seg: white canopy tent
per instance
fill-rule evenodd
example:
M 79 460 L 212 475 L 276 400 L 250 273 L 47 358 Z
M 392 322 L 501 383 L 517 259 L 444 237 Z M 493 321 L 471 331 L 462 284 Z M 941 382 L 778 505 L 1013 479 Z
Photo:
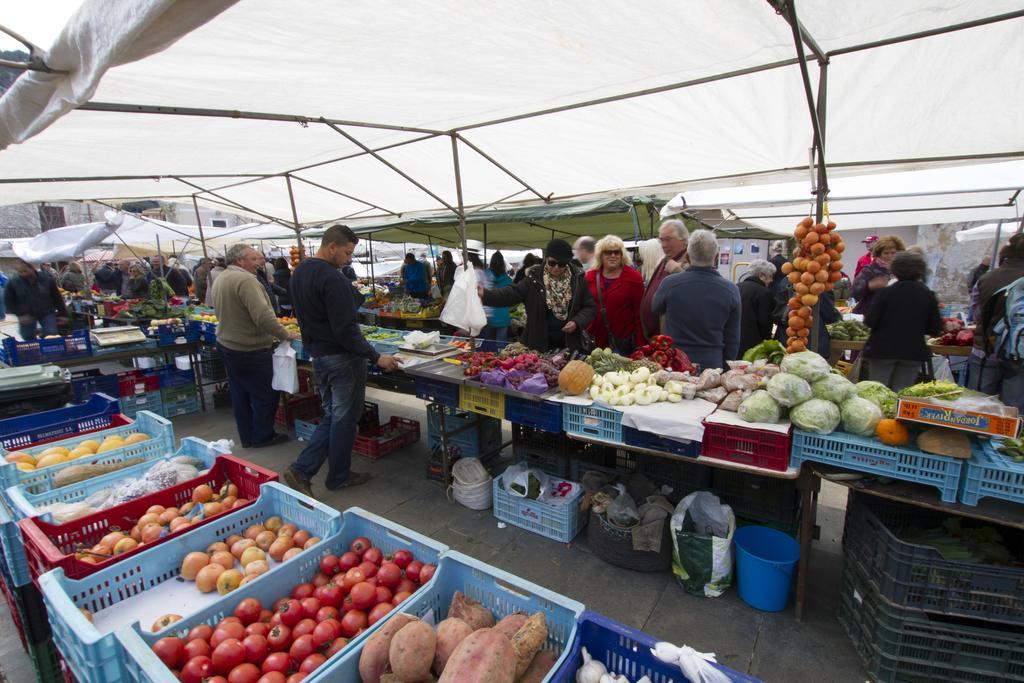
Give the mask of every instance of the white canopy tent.
M 42 60 L 60 73 L 27 72 L 0 101 L 0 202 L 66 199 L 189 198 L 291 225 L 444 208 L 454 211 L 523 199 L 723 186 L 806 178 L 812 127 L 792 28 L 765 0 L 659 0 L 643 5 L 644 20 L 623 21 L 623 5 L 608 0 L 495 4 L 407 3 L 387 7 L 365 0 L 338 5 L 328 0 L 282 3 L 271 0 L 124 0 L 118 3 L 87 0 Z M 889 0 L 799 0 L 797 12 L 824 139 L 830 176 L 1024 157 L 1023 91 L 1014 87 L 1024 72 L 1024 11 L 1018 1 Z

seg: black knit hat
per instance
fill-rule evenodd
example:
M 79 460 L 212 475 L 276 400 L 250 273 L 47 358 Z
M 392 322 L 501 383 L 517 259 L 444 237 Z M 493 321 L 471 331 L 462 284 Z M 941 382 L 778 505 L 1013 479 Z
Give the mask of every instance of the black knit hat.
M 572 247 L 564 240 L 554 239 L 548 242 L 545 251 L 545 257 L 554 259 L 560 263 L 569 263 L 573 258 L 573 254 Z

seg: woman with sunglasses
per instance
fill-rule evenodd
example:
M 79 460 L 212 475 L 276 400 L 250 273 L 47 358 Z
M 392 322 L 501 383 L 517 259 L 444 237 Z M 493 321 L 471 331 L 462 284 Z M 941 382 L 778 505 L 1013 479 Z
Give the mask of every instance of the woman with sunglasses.
M 529 347 L 540 351 L 562 348 L 581 351 L 583 347 L 582 333 L 595 318 L 596 306 L 582 270 L 572 263 L 573 253 L 571 246 L 563 240 L 551 240 L 547 245 L 543 262 L 530 268 L 518 283 L 495 290 L 487 290 L 480 284 L 478 290 L 485 306 L 508 307 L 523 303 L 528 318 L 521 342 Z
M 621 239 L 613 235 L 608 235 L 597 242 L 592 266 L 585 274 L 592 295 L 598 306 L 598 312 L 588 331 L 594 338 L 596 346 L 603 348 L 609 347 L 620 354 L 628 356 L 643 342 L 640 321 L 640 306 L 644 291 L 643 279 L 639 271 L 631 267 L 630 258 Z

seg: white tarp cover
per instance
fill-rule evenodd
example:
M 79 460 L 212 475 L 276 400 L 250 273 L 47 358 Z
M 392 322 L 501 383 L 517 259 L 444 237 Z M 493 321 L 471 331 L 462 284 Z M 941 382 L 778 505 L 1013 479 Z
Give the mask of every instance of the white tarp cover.
M 36 265 L 43 263 L 69 260 L 79 257 L 87 250 L 107 240 L 122 224 L 124 216 L 115 212 L 106 212 L 105 221 L 59 228 L 47 231 L 33 237 L 0 242 L 0 252 L 12 251 L 17 257 Z
M 387 149 L 380 154 L 427 187 L 430 196 L 369 155 L 325 163 L 363 150 L 316 119 L 320 117 L 446 131 L 455 129 L 542 194 L 556 198 L 633 188 L 694 186 L 703 180 L 726 186 L 754 173 L 764 182 L 806 177 L 811 131 L 798 65 L 790 65 L 580 108 L 479 127 L 473 124 L 780 63 L 795 56 L 790 27 L 764 0 L 656 0 L 633 7 L 606 0 L 492 3 L 331 1 L 87 0 L 49 52 L 51 67 L 72 70 L 72 79 L 55 87 L 42 76 L 13 87 L 0 102 L 0 180 L 26 180 L 3 185 L 0 202 L 101 198 L 178 197 L 247 180 L 236 175 L 294 173 L 293 189 L 300 223 L 441 208 L 456 203 L 451 138 L 447 135 Z M 884 168 L 916 168 L 951 156 L 967 163 L 996 155 L 1024 158 L 1024 89 L 1012 87 L 1024 74 L 1024 19 L 1017 17 L 964 30 L 831 56 L 828 69 L 826 154 L 834 176 Z M 1019 0 L 799 1 L 801 23 L 824 50 L 829 51 L 1019 11 Z M 524 189 L 518 182 L 460 142 L 459 153 L 466 206 L 489 205 Z M 237 202 L 271 220 L 292 221 L 285 179 L 279 175 L 199 196 L 209 204 Z M 57 115 L 86 100 L 113 104 L 191 107 L 309 117 L 310 121 L 278 121 L 81 110 Z M 409 142 L 424 133 L 341 125 L 362 143 L 375 148 Z M 817 88 L 818 66 L 810 62 L 811 82 Z

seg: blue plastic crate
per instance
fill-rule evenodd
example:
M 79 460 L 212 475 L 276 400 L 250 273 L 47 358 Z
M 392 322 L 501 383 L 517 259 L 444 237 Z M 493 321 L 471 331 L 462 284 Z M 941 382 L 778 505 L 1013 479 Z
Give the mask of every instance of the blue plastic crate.
M 567 656 L 577 628 L 577 620 L 583 612 L 583 604 L 455 551 L 450 551 L 442 557 L 432 584 L 426 590 L 416 593 L 390 614 L 405 613 L 421 617 L 431 611 L 437 623 L 447 617 L 448 609 L 455 592 L 458 591 L 480 602 L 499 619 L 517 611 L 529 613 L 543 612 L 546 620 L 548 635 L 544 648 L 562 653 L 553 670 L 557 670 Z M 364 640 L 360 640 L 357 646 L 346 648 L 336 663 L 325 664 L 311 676 L 304 679 L 305 683 L 318 683 L 322 681 L 359 681 L 358 665 Z
M 89 356 L 92 352 L 91 343 L 88 330 L 77 330 L 66 336 L 50 339 L 38 339 L 30 341 L 20 341 L 10 337 L 4 337 L 2 345 L 2 355 L 5 363 L 12 366 L 31 365 Z
M 16 519 L 6 505 L 0 505 L 0 545 L 2 549 L 3 563 L 11 581 L 9 586 L 12 590 L 17 587 L 24 586 L 31 582 L 31 575 L 20 532 Z
M 701 452 L 701 441 L 683 441 L 640 430 L 624 425 L 622 429 L 623 439 L 626 445 L 634 446 L 652 450 L 666 452 L 685 457 L 694 458 L 699 457 Z
M 97 624 L 89 622 L 79 611 L 79 606 L 97 615 L 100 611 L 128 601 L 178 577 L 182 558 L 190 551 L 202 551 L 211 543 L 221 540 L 273 515 L 278 515 L 321 539 L 329 539 L 341 530 L 341 513 L 276 482 L 263 484 L 259 500 L 252 504 L 81 579 L 71 580 L 58 568 L 41 576 L 38 581 L 53 631 L 54 641 L 64 658 L 72 667 L 80 683 L 124 681 L 126 665 L 125 650 L 114 633 L 129 624 L 116 624 L 105 628 L 103 618 Z M 292 587 L 301 568 L 311 569 L 323 554 L 323 542 L 285 563 L 275 563 L 268 572 L 226 596 L 216 596 L 212 604 L 192 586 L 196 600 L 175 606 L 179 613 L 189 619 L 216 614 L 223 616 L 245 597 L 259 595 L 261 590 L 283 582 Z M 168 628 L 159 633 L 163 637 L 178 629 Z M 148 631 L 150 623 L 142 625 Z
M 193 369 L 182 370 L 173 365 L 167 365 L 158 369 L 158 373 L 160 380 L 160 385 L 161 389 L 168 389 L 195 384 L 195 373 Z
M 622 415 L 621 411 L 601 406 L 596 403 L 588 406 L 566 403 L 563 407 L 563 430 L 568 433 L 575 434 L 589 438 L 616 443 L 622 443 Z
M 198 412 L 200 408 L 200 402 L 197 387 L 193 385 L 184 385 L 169 389 L 161 389 L 160 393 L 163 415 L 168 418 Z
M 505 397 L 505 419 L 514 424 L 519 424 L 550 432 L 561 432 L 563 419 L 562 403 L 551 401 L 538 401 L 509 396 Z
M 115 414 L 120 413 L 119 400 L 113 397 L 119 392 L 115 389 L 111 395 L 95 394 L 84 404 L 0 420 L 0 446 L 4 453 L 23 448 L 42 441 L 49 441 L 71 435 L 105 428 L 112 424 Z
M 427 410 L 428 422 L 427 442 L 431 449 L 440 449 L 441 443 L 440 411 L 444 413 L 445 427 L 449 435 L 447 439 L 448 447 L 461 455 L 476 457 L 495 449 L 501 445 L 502 433 L 500 420 L 442 405 Z
M 80 403 L 87 402 L 93 393 L 100 393 L 115 396 L 119 395 L 118 375 L 104 375 L 99 369 L 95 369 L 72 374 L 71 383 L 74 403 Z
M 612 673 L 625 676 L 631 681 L 636 681 L 645 676 L 658 683 L 692 683 L 680 670 L 678 666 L 669 665 L 655 658 L 651 652 L 658 640 L 644 632 L 638 631 L 602 615 L 588 610 L 584 612 L 577 622 L 575 635 L 566 655 L 546 680 L 552 683 L 574 683 L 577 670 L 582 666 L 582 648 L 585 647 L 593 659 L 602 663 Z M 746 683 L 755 683 L 759 680 L 718 664 L 713 664 L 731 681 Z
M 163 404 L 160 392 L 154 392 L 140 395 L 124 397 L 121 398 L 121 407 L 122 413 L 130 417 L 135 417 L 141 412 L 146 411 L 158 414 L 163 414 Z
M 561 504 L 548 503 L 519 497 L 507 492 L 502 485 L 503 475 L 492 479 L 493 514 L 496 519 L 516 526 L 557 541 L 568 543 L 583 529 L 587 521 L 587 515 L 582 512 L 581 505 L 583 494 L 582 486 L 577 486 L 574 494 Z
M 318 570 L 320 559 L 328 553 L 341 554 L 358 536 L 366 536 L 387 555 L 401 549 L 410 550 L 418 561 L 436 564 L 448 548 L 444 545 L 408 529 L 358 508 L 350 508 L 342 514 L 340 531 L 322 543 L 249 584 L 240 588 L 221 599 L 214 605 L 205 608 L 156 635 L 131 625 L 119 631 L 116 637 L 123 650 L 123 676 L 119 680 L 138 682 L 172 682 L 176 680 L 151 651 L 152 644 L 161 637 L 183 632 L 200 623 L 214 624 L 222 618 L 233 613 L 235 607 L 243 598 L 254 597 L 269 608 L 277 598 L 288 595 L 295 584 L 310 580 Z M 386 617 L 351 641 L 344 653 L 352 651 L 386 621 Z M 410 604 L 411 600 L 430 589 L 438 580 L 439 571 L 435 578 L 404 604 Z M 340 653 L 328 661 L 332 664 L 340 660 L 344 655 Z M 317 673 L 318 677 L 329 666 L 326 662 Z
M 296 418 L 294 424 L 294 429 L 297 441 L 307 441 L 311 440 L 314 433 L 322 418 L 317 417 L 306 420 Z
M 799 468 L 803 461 L 815 461 L 847 469 L 886 476 L 902 480 L 938 487 L 943 502 L 956 502 L 962 465 L 959 459 L 929 454 L 916 449 L 888 446 L 875 439 L 856 436 L 842 432 L 820 435 L 794 428 L 792 445 L 791 466 Z
M 83 500 L 98 491 L 116 486 L 122 482 L 138 478 L 155 464 L 156 460 L 148 460 L 123 469 L 101 475 L 67 486 L 34 493 L 27 492 L 23 485 L 9 487 L 5 492 L 6 500 L 10 507 L 11 518 L 15 521 L 28 517 L 40 516 L 44 520 L 52 523 L 52 516 L 48 513 L 40 514 L 38 508 L 59 502 L 69 504 Z M 168 459 L 181 456 L 191 457 L 200 460 L 207 468 L 211 466 L 218 455 L 230 454 L 229 450 L 218 446 L 214 443 L 191 436 L 182 439 L 177 451 L 169 451 L 161 457 Z
M 965 462 L 965 471 L 960 490 L 960 502 L 966 505 L 976 506 L 979 500 L 986 497 L 991 497 L 1018 503 L 1024 503 L 1024 462 L 1016 462 L 1011 458 L 997 451 L 998 440 L 984 441 L 979 448 L 975 449 L 971 459 Z
M 33 471 L 20 471 L 13 462 L 0 464 L 0 485 L 5 489 L 11 486 L 22 484 L 27 492 L 36 493 L 52 489 L 54 476 L 65 468 L 81 464 L 103 464 L 117 462 L 136 457 L 141 457 L 147 460 L 158 458 L 174 450 L 173 426 L 168 420 L 156 414 L 144 411 L 139 413 L 134 421 L 125 425 L 88 433 L 34 447 L 22 449 L 22 451 L 34 456 L 50 447 L 59 446 L 72 449 L 83 440 L 90 439 L 102 442 L 106 437 L 114 435 L 123 436 L 135 432 L 141 432 L 150 436 L 149 440 L 124 446 L 96 455 L 79 458 Z
M 439 403 L 448 406 L 455 407 L 459 406 L 460 385 L 456 383 L 419 377 L 415 377 L 415 396 L 429 402 Z

